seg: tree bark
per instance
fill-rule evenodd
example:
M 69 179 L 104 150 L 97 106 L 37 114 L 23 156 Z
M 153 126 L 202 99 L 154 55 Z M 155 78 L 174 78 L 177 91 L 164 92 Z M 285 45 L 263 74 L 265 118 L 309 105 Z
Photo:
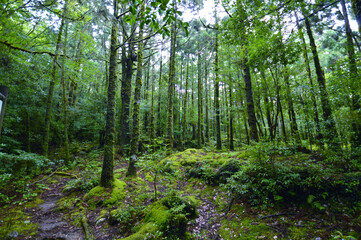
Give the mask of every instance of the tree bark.
M 246 95 L 248 122 L 249 128 L 250 138 L 255 141 L 258 142 L 257 121 L 254 108 L 253 94 L 251 78 L 251 74 L 250 69 L 248 65 L 248 60 L 247 55 L 244 59 L 243 67 L 244 75 L 245 89 Z
M 139 146 L 140 124 L 140 103 L 142 83 L 143 58 L 144 43 L 141 40 L 138 44 L 137 70 L 135 86 L 134 95 L 133 111 L 132 122 L 133 126 L 132 127 L 132 131 L 130 147 L 130 156 L 129 163 L 126 175 L 128 177 L 136 177 L 137 173 L 136 164 L 135 166 L 138 153 Z M 140 24 L 139 31 L 139 39 L 143 39 L 143 28 Z M 142 16 L 145 8 L 143 4 L 140 11 Z
M 230 76 L 229 89 L 229 126 L 230 136 L 229 140 L 230 150 L 232 151 L 234 150 L 234 146 L 233 125 L 233 107 L 232 88 L 232 80 Z
M 101 177 L 100 185 L 107 188 L 112 186 L 114 179 L 113 173 L 114 151 L 115 129 L 115 98 L 118 78 L 117 77 L 117 73 L 118 65 L 117 61 L 118 57 L 118 25 L 117 21 L 118 5 L 118 0 L 113 0 L 114 15 L 112 21 L 110 53 L 109 66 L 109 74 L 107 102 L 106 124 L 105 133 L 104 156 Z
M 215 66 L 215 74 L 214 93 L 214 105 L 215 109 L 216 127 L 216 144 L 217 142 L 216 148 L 221 151 L 222 147 L 221 135 L 220 116 L 219 96 L 219 74 L 218 55 L 218 32 L 216 32 L 215 54 L 215 58 L 214 62 Z
M 174 144 L 174 105 L 173 98 L 174 94 L 175 78 L 175 59 L 176 37 L 176 21 L 174 21 L 172 25 L 171 34 L 171 41 L 170 58 L 169 71 L 168 92 L 168 122 L 167 126 L 168 142 L 168 153 L 172 153 Z
M 203 91 L 202 87 L 202 83 L 201 64 L 201 58 L 200 45 L 198 41 L 198 58 L 197 62 L 198 76 L 198 114 L 197 133 L 197 144 L 198 148 L 201 148 L 202 146 L 202 127 L 203 129 L 202 122 L 202 114 L 203 106 L 202 91 Z

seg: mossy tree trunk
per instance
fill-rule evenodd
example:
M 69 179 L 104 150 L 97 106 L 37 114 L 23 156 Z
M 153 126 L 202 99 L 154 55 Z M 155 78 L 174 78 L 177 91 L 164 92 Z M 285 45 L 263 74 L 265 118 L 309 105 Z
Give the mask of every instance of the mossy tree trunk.
M 118 0 L 113 0 L 114 15 L 112 20 L 111 39 L 110 47 L 109 70 L 109 75 L 107 97 L 108 97 L 107 104 L 106 122 L 105 133 L 104 156 L 100 185 L 107 188 L 112 186 L 114 179 L 113 173 L 114 151 L 115 129 L 115 98 L 118 78 L 117 75 L 118 65 L 117 61 L 118 57 L 118 23 L 117 19 L 118 9 Z
M 150 118 L 150 124 L 149 122 L 150 128 L 150 135 L 152 146 L 154 143 L 155 133 L 154 110 L 154 100 L 155 84 L 154 71 L 154 67 L 153 65 L 151 72 L 151 101 Z
M 168 146 L 168 150 L 170 154 L 173 151 L 174 139 L 174 104 L 173 100 L 175 83 L 175 64 L 176 32 L 177 30 L 176 25 L 176 21 L 174 21 L 172 25 L 171 34 L 171 41 L 170 56 L 169 71 L 168 92 L 168 119 L 167 124 Z
M 130 152 L 131 158 L 130 156 L 128 168 L 126 174 L 127 177 L 136 177 L 137 173 L 136 164 L 135 166 L 138 153 L 139 146 L 140 124 L 140 104 L 142 84 L 143 59 L 144 42 L 141 40 L 143 37 L 143 28 L 141 23 L 139 30 L 139 41 L 138 46 L 137 69 L 136 80 L 135 84 L 134 97 L 132 123 L 133 123 L 132 130 L 130 146 Z M 142 5 L 141 10 L 141 16 L 144 12 L 144 5 Z
M 119 123 L 119 137 L 118 135 L 120 145 L 126 145 L 130 144 L 130 136 L 129 117 L 130 111 L 131 89 L 132 78 L 134 71 L 133 69 L 134 65 L 135 56 L 134 43 L 134 39 L 133 35 L 135 31 L 135 24 L 133 24 L 130 29 L 130 33 L 129 40 L 126 36 L 128 35 L 124 26 L 123 27 L 123 40 L 121 60 L 122 65 L 121 92 L 121 105 Z
M 209 115 L 209 100 L 208 81 L 208 62 L 209 61 L 205 60 L 205 79 L 204 83 L 205 87 L 205 141 L 208 142 L 209 140 L 209 133 L 210 129 L 209 124 L 210 126 Z
M 49 148 L 50 134 L 50 129 L 51 115 L 53 99 L 54 91 L 57 75 L 57 66 L 60 47 L 61 47 L 62 35 L 65 23 L 66 18 L 67 8 L 68 1 L 66 0 L 64 4 L 62 18 L 58 33 L 56 45 L 55 54 L 53 58 L 53 64 L 51 72 L 51 80 L 49 86 L 47 98 L 46 103 L 46 108 L 45 119 L 43 137 L 43 155 L 47 157 L 48 155 Z
M 187 133 L 186 135 L 187 130 L 186 125 L 187 127 L 187 112 L 188 96 L 189 78 L 189 65 L 188 60 L 189 56 L 188 56 L 186 65 L 186 69 L 185 86 L 185 91 L 184 98 L 183 111 L 182 128 L 182 136 L 183 148 L 186 141 L 186 139 Z
M 328 97 L 328 92 L 327 94 L 325 79 L 323 71 L 321 67 L 315 42 L 311 28 L 309 20 L 306 16 L 305 18 L 305 23 L 307 32 L 309 39 L 315 67 L 316 69 L 317 79 L 319 87 L 320 92 L 321 104 L 323 111 L 323 116 L 325 124 L 325 130 L 326 128 L 325 134 L 326 140 L 330 148 L 337 151 L 340 150 L 340 145 L 337 139 L 338 139 L 337 132 L 334 120 L 332 116 L 332 111 L 330 103 Z
M 162 65 L 163 67 L 162 60 L 162 52 L 161 50 L 160 59 L 160 67 L 159 72 L 158 89 L 158 98 L 157 115 L 157 135 L 159 138 L 162 134 L 162 127 L 161 110 L 161 90 L 163 86 L 162 85 Z
M 201 65 L 201 59 L 202 61 L 201 54 L 200 46 L 199 41 L 197 45 L 198 51 L 197 67 L 198 75 L 198 90 L 197 88 L 198 94 L 198 113 L 197 132 L 197 144 L 198 148 L 201 148 L 202 146 L 202 130 L 203 126 L 202 124 L 203 104 L 202 97 L 203 99 L 202 93 L 203 89 L 202 88 L 202 75 L 201 70 L 202 72 Z

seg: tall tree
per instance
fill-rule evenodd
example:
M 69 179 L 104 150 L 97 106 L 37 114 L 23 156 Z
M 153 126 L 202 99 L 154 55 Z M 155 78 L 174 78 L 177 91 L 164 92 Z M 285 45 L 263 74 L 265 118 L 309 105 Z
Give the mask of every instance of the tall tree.
M 325 130 L 326 128 L 325 134 L 327 143 L 335 150 L 339 150 L 340 146 L 337 139 L 337 132 L 334 120 L 332 116 L 332 111 L 330 103 L 328 98 L 328 94 L 326 88 L 324 73 L 321 67 L 316 46 L 311 27 L 308 17 L 305 17 L 305 22 L 306 28 L 310 43 L 311 49 L 313 56 L 314 63 L 316 70 L 317 79 L 319 87 L 320 92 L 321 104 L 323 111 L 323 115 L 325 123 Z
M 64 4 L 61 22 L 59 29 L 56 45 L 55 53 L 53 59 L 53 64 L 51 74 L 51 80 L 49 86 L 46 104 L 45 123 L 43 135 L 43 155 L 48 156 L 49 147 L 50 129 L 51 115 L 53 100 L 54 90 L 57 77 L 57 68 L 60 46 L 61 48 L 62 36 L 66 18 L 68 1 L 66 0 Z
M 175 83 L 175 59 L 176 41 L 177 27 L 177 23 L 175 20 L 172 25 L 171 32 L 171 45 L 170 52 L 169 71 L 168 92 L 168 115 L 167 128 L 168 142 L 168 146 L 169 152 L 172 152 L 174 143 L 174 104 L 173 100 Z M 175 8 L 176 10 L 176 5 Z
M 349 67 L 349 71 L 351 86 L 351 108 L 355 116 L 351 119 L 352 123 L 352 128 L 353 132 L 351 140 L 351 146 L 352 150 L 354 150 L 361 147 L 361 136 L 360 111 L 360 96 L 358 92 L 359 85 L 360 83 L 357 66 L 356 62 L 355 53 L 352 35 L 352 31 L 350 26 L 345 0 L 341 0 L 342 11 L 345 23 L 346 34 L 347 42 L 347 48 Z
M 114 151 L 115 129 L 115 98 L 117 86 L 118 76 L 117 78 L 118 62 L 117 64 L 118 55 L 118 0 L 113 0 L 113 9 L 114 13 L 112 18 L 111 39 L 110 47 L 109 68 L 109 75 L 107 95 L 108 98 L 107 103 L 106 124 L 105 133 L 104 156 L 101 177 L 100 185 L 107 188 L 112 186 L 112 182 L 114 181 L 113 171 L 114 157 Z
M 139 29 L 139 36 L 137 66 L 137 70 L 135 88 L 134 92 L 133 115 L 132 117 L 133 121 L 130 149 L 130 154 L 131 156 L 129 160 L 128 170 L 127 171 L 126 176 L 133 177 L 137 176 L 136 162 L 139 146 L 140 124 L 140 103 L 142 83 L 143 59 L 143 52 L 144 48 L 143 37 L 143 26 L 144 25 L 140 24 Z M 145 8 L 143 3 L 140 12 L 140 18 L 144 13 Z
M 201 148 L 202 144 L 202 127 L 203 129 L 202 120 L 203 101 L 202 90 L 203 92 L 202 85 L 202 75 L 201 70 L 202 72 L 201 60 L 202 62 L 201 55 L 201 51 L 199 41 L 197 45 L 198 46 L 197 49 L 198 54 L 196 55 L 198 56 L 197 61 L 198 81 L 198 90 L 197 88 L 198 94 L 198 115 L 197 134 L 197 142 L 198 148 Z
M 219 150 L 223 149 L 222 148 L 221 131 L 220 116 L 220 112 L 219 93 L 219 66 L 218 59 L 219 49 L 218 30 L 216 30 L 215 43 L 215 50 L 214 69 L 215 73 L 214 88 L 214 103 L 215 113 L 216 123 L 215 121 L 216 127 L 216 148 Z

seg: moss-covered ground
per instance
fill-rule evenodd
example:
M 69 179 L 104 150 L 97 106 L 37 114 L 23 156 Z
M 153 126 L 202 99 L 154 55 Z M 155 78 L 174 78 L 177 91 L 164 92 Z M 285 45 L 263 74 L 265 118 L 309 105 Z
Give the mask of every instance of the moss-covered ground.
M 338 198 L 344 194 L 342 186 L 347 185 L 345 192 L 357 190 L 359 178 L 356 169 L 350 176 L 327 168 L 327 164 L 318 153 L 304 153 L 278 150 L 265 153 L 256 149 L 228 152 L 207 151 L 202 149 L 189 149 L 168 156 L 158 153 L 144 155 L 138 159 L 138 178 L 124 178 L 128 159 L 116 157 L 115 180 L 112 189 L 105 189 L 99 186 L 99 180 L 102 161 L 102 152 L 98 150 L 81 151 L 83 155 L 76 157 L 74 167 L 62 170 L 69 176 L 39 175 L 34 180 L 38 181 L 45 178 L 42 188 L 34 198 L 23 204 L 20 199 L 16 204 L 5 204 L 0 210 L 0 237 L 11 239 L 29 239 L 39 236 L 40 223 L 36 223 L 36 212 L 40 211 L 38 205 L 44 202 L 41 197 L 52 191 L 51 187 L 58 186 L 56 205 L 51 211 L 54 217 L 59 217 L 68 224 L 68 230 L 74 227 L 82 230 L 85 239 L 268 239 L 360 239 L 361 225 L 359 193 L 350 194 L 343 200 Z M 274 179 L 264 168 L 276 174 L 285 174 L 284 181 L 296 181 L 304 187 L 310 185 L 309 189 L 299 189 L 291 184 L 277 182 L 273 185 L 268 182 Z M 236 182 L 244 177 L 240 172 L 260 177 L 248 168 L 259 170 L 265 176 L 255 182 Z M 336 184 L 323 185 L 322 177 L 314 179 L 309 174 L 318 174 L 320 169 Z M 273 170 L 280 163 L 298 174 L 293 179 L 286 170 L 280 173 Z M 262 200 L 256 200 L 261 194 L 248 186 L 263 189 L 272 188 Z M 337 192 L 333 195 L 329 187 L 337 187 Z M 297 199 L 299 193 L 308 193 L 305 197 Z M 306 181 L 303 178 L 305 169 L 308 169 Z M 320 184 L 318 188 L 312 184 Z

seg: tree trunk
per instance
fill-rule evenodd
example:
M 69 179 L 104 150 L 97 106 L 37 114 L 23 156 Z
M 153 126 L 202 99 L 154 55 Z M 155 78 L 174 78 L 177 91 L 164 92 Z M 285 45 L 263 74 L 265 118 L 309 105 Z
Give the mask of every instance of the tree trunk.
M 154 69 L 154 65 L 152 69 L 151 80 L 151 101 L 150 118 L 150 133 L 151 143 L 153 146 L 154 142 L 155 135 L 154 112 L 154 98 L 155 86 Z
M 130 156 L 129 163 L 126 175 L 128 177 L 136 177 L 137 173 L 136 164 L 135 166 L 138 153 L 139 146 L 140 124 L 140 103 L 142 83 L 143 58 L 144 44 L 141 40 L 138 44 L 137 70 L 135 86 L 134 97 L 132 123 L 133 123 L 130 147 Z M 143 28 L 140 24 L 139 31 L 139 39 L 143 39 Z M 145 8 L 143 3 L 141 10 L 141 14 L 143 13 Z
M 346 33 L 347 41 L 347 49 L 348 55 L 350 76 L 351 88 L 352 103 L 351 108 L 353 112 L 353 116 L 351 120 L 352 122 L 352 127 L 353 133 L 351 139 L 351 147 L 354 157 L 358 157 L 354 150 L 361 147 L 361 138 L 360 113 L 360 96 L 358 93 L 358 91 L 360 84 L 357 67 L 355 56 L 355 52 L 354 47 L 352 36 L 352 31 L 350 27 L 347 10 L 345 3 L 345 0 L 341 0 L 342 10 L 344 16 Z M 359 7 L 361 7 L 361 3 L 359 1 Z
M 250 138 L 255 141 L 258 142 L 257 121 L 254 109 L 253 92 L 252 88 L 251 75 L 250 69 L 248 65 L 248 60 L 247 55 L 244 60 L 243 66 L 244 76 L 245 87 L 246 97 L 247 107 L 248 123 L 250 130 Z
M 186 130 L 187 122 L 187 110 L 188 98 L 188 94 L 189 76 L 189 67 L 188 58 L 187 60 L 186 73 L 185 92 L 183 108 L 183 112 L 182 127 L 182 142 L 183 148 L 186 141 L 186 139 L 187 133 L 186 135 L 187 129 Z
M 298 29 L 299 34 L 302 41 L 303 55 L 307 72 L 310 85 L 311 97 L 313 105 L 314 114 L 313 117 L 316 127 L 316 137 L 318 140 L 317 142 L 320 147 L 324 146 L 323 145 L 322 140 L 323 137 L 321 131 L 319 116 L 316 99 L 315 95 L 315 91 L 313 83 L 312 76 L 309 59 L 308 56 L 307 51 L 307 47 L 304 35 L 301 27 L 299 24 L 298 16 L 299 15 L 295 14 L 296 18 L 296 22 Z
M 201 58 L 200 45 L 198 41 L 198 58 L 197 62 L 198 76 L 198 114 L 197 133 L 197 144 L 198 148 L 201 148 L 202 146 L 202 112 L 203 108 L 202 99 L 202 90 L 203 92 L 202 85 L 201 64 Z
M 64 138 L 65 158 L 65 162 L 66 166 L 69 162 L 70 158 L 69 146 L 68 129 L 68 101 L 66 92 L 65 71 L 65 57 L 62 57 L 62 64 L 61 62 L 62 68 L 61 74 L 62 94 L 63 107 L 64 127 Z M 63 55 L 66 56 L 67 45 L 68 31 L 68 20 L 66 20 L 65 27 L 65 31 L 64 42 L 62 47 Z
M 44 156 L 48 157 L 49 145 L 50 127 L 51 115 L 53 99 L 55 85 L 57 74 L 56 76 L 58 59 L 59 54 L 59 50 L 61 46 L 62 34 L 65 22 L 65 18 L 67 11 L 67 5 L 68 1 L 66 0 L 64 6 L 63 11 L 63 15 L 59 29 L 56 46 L 55 53 L 53 60 L 53 64 L 51 74 L 51 79 L 48 92 L 46 108 L 44 128 L 43 139 L 43 152 Z
M 230 136 L 229 140 L 230 150 L 232 151 L 234 150 L 234 146 L 233 125 L 233 107 L 232 88 L 232 80 L 230 76 L 229 89 L 229 120 Z
M 133 35 L 135 31 L 135 24 L 133 24 L 130 31 L 132 35 L 129 38 L 128 47 L 127 49 L 125 41 L 127 40 L 126 35 L 127 37 L 126 29 L 123 29 L 123 43 L 121 59 L 122 67 L 121 92 L 121 104 L 119 124 L 120 124 L 119 133 L 119 141 L 120 145 L 126 145 L 130 144 L 130 131 L 129 122 L 130 106 L 131 88 L 132 78 L 134 71 L 133 69 L 135 52 L 134 54 L 134 39 Z
M 208 96 L 208 66 L 207 61 L 206 59 L 205 72 L 205 127 L 206 125 L 205 132 L 205 137 L 207 143 L 209 140 L 209 108 L 208 103 L 209 105 Z
M 291 95 L 291 92 L 289 80 L 289 73 L 287 69 L 287 67 L 285 67 L 284 80 L 285 80 L 286 88 L 287 99 L 289 116 L 290 120 L 291 132 L 292 137 L 294 138 L 297 145 L 301 145 L 301 141 L 298 129 L 296 115 L 294 109 L 293 99 Z
M 161 116 L 161 99 L 162 81 L 162 52 L 161 50 L 160 65 L 159 73 L 158 90 L 158 99 L 157 116 L 157 136 L 160 137 L 162 133 Z
M 105 133 L 104 156 L 103 165 L 102 169 L 100 185 L 107 188 L 111 186 L 114 179 L 113 172 L 114 151 L 115 129 L 115 98 L 118 78 L 117 77 L 117 73 L 118 65 L 117 61 L 118 57 L 118 25 L 117 21 L 118 5 L 118 0 L 113 0 L 114 14 L 112 21 L 110 53 L 109 66 L 108 97 L 107 104 L 106 122 Z
M 316 46 L 311 28 L 310 23 L 307 17 L 305 17 L 305 21 L 307 32 L 310 42 L 310 44 L 313 55 L 314 62 L 316 70 L 317 77 L 320 93 L 321 103 L 323 111 L 323 117 L 325 122 L 325 126 L 326 132 L 325 134 L 327 143 L 328 143 L 330 148 L 334 150 L 340 150 L 340 146 L 337 140 L 337 132 L 334 120 L 332 116 L 332 111 L 328 97 L 323 70 L 322 69 L 320 63 Z
M 215 58 L 214 62 L 215 66 L 215 74 L 214 93 L 214 105 L 215 109 L 216 125 L 216 141 L 217 143 L 216 148 L 219 150 L 223 149 L 222 148 L 221 136 L 220 117 L 219 95 L 219 74 L 218 55 L 218 31 L 216 34 L 215 53 Z
M 173 98 L 174 94 L 175 78 L 175 59 L 176 37 L 176 21 L 174 21 L 172 25 L 171 34 L 171 42 L 170 57 L 169 72 L 168 93 L 168 123 L 167 127 L 168 141 L 168 149 L 169 153 L 172 153 L 173 149 L 174 141 L 174 114 L 173 110 L 174 106 Z

